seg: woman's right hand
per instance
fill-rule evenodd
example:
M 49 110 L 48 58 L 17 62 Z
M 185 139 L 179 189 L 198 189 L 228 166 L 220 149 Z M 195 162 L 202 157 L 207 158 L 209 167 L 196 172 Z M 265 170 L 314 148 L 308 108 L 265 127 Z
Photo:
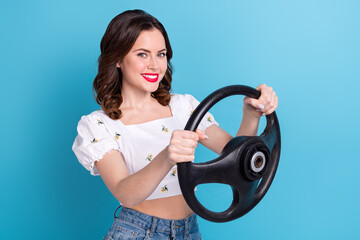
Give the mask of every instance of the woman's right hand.
M 170 142 L 167 148 L 167 152 L 168 160 L 170 161 L 171 165 L 175 165 L 180 162 L 186 162 L 193 161 L 195 157 L 195 149 L 197 146 L 199 140 L 204 140 L 208 137 L 199 129 L 195 132 L 186 130 L 177 130 L 173 131 Z

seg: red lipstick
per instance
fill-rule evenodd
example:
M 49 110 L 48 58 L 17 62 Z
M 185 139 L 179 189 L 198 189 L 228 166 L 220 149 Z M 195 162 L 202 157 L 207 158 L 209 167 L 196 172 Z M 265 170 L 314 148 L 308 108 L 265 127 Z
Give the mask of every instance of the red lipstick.
M 153 83 L 158 81 L 159 74 L 149 73 L 143 73 L 145 74 L 141 74 L 144 79 L 149 82 Z

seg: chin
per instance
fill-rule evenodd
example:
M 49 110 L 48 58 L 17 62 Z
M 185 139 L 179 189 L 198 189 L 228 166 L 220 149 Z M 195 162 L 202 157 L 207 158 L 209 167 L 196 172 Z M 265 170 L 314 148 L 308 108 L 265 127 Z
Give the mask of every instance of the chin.
M 159 82 L 155 83 L 154 83 L 147 87 L 147 91 L 153 93 L 151 92 L 155 92 L 159 87 Z

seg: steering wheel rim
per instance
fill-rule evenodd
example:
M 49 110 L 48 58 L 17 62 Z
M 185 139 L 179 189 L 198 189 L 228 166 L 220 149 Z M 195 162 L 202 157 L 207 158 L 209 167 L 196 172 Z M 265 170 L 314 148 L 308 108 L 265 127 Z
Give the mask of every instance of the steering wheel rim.
M 201 217 L 210 221 L 217 222 L 225 222 L 233 220 L 246 214 L 258 204 L 267 192 L 274 178 L 279 162 L 281 145 L 280 130 L 279 124 L 275 111 L 271 114 L 266 116 L 267 124 L 261 136 L 247 137 L 242 136 L 233 138 L 224 148 L 219 157 L 211 161 L 200 163 L 186 162 L 178 163 L 178 176 L 181 190 L 186 201 L 192 210 Z M 259 98 L 260 92 L 253 88 L 242 85 L 232 85 L 217 90 L 204 99 L 193 112 L 184 129 L 192 131 L 196 130 L 202 119 L 212 106 L 224 98 L 234 95 L 244 95 L 253 98 Z M 198 185 L 205 183 L 221 183 L 230 185 L 233 191 L 233 201 L 229 208 L 222 212 L 215 212 L 207 209 L 199 202 L 195 195 L 194 188 Z M 257 172 L 252 169 L 248 171 L 249 164 L 253 167 L 254 159 L 248 161 L 256 152 L 261 152 L 266 158 L 266 164 L 261 171 Z

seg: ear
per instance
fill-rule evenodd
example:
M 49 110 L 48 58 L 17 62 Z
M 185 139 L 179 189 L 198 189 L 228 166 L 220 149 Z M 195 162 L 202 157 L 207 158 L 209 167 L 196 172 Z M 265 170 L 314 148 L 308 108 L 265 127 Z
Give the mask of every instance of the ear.
M 122 61 L 118 61 L 116 64 L 116 68 L 120 68 L 121 66 Z

